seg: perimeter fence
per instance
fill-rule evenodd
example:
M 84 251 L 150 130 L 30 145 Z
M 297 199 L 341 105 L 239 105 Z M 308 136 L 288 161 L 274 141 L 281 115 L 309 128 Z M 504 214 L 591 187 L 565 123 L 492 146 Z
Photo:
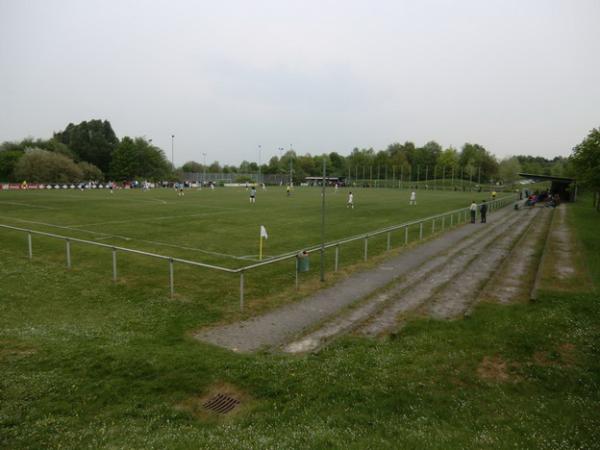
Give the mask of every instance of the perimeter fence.
M 316 251 L 334 249 L 334 272 L 338 271 L 341 263 L 340 250 L 342 246 L 359 241 L 363 241 L 362 250 L 362 259 L 366 262 L 369 257 L 369 240 L 381 236 L 386 236 L 386 252 L 394 247 L 392 240 L 393 233 L 400 233 L 400 240 L 396 239 L 397 246 L 407 246 L 410 242 L 411 231 L 419 242 L 424 239 L 426 227 L 430 227 L 430 235 L 441 232 L 467 222 L 470 216 L 469 207 L 466 207 L 424 218 L 337 240 L 320 245 L 316 245 L 265 259 L 259 262 L 236 268 L 230 268 L 149 252 L 51 233 L 7 225 L 0 224 L 1 229 L 16 231 L 27 235 L 27 254 L 29 259 L 33 260 L 33 236 L 37 236 L 61 240 L 65 242 L 65 257 L 67 269 L 72 269 L 72 244 L 77 244 L 93 246 L 112 252 L 112 281 L 116 283 L 118 279 L 118 253 L 132 254 L 144 257 L 157 259 L 168 262 L 169 278 L 169 291 L 172 298 L 175 292 L 175 263 L 232 274 L 239 275 L 239 294 L 240 310 L 244 310 L 245 290 L 245 275 L 261 267 L 295 259 L 295 284 L 297 289 L 299 284 L 299 272 L 298 255 L 305 251 L 311 253 Z M 511 195 L 487 202 L 488 214 L 515 202 L 515 195 Z

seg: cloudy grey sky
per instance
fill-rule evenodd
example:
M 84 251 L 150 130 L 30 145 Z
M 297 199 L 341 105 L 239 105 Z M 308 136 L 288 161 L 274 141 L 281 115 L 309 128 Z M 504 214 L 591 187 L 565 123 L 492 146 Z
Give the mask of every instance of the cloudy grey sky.
M 391 142 L 410 140 L 420 145 L 429 140 L 458 147 L 467 141 L 480 143 L 498 156 L 525 153 L 546 156 L 567 155 L 589 130 L 600 125 L 600 0 L 538 0 L 312 1 L 258 0 L 252 1 L 0 0 L 0 141 L 20 139 L 27 136 L 48 137 L 68 124 L 95 118 L 110 120 L 118 136 L 146 136 L 170 155 L 171 133 L 175 134 L 175 164 L 194 159 L 201 162 L 205 151 L 210 162 L 239 163 L 242 159 L 257 160 L 257 145 L 262 145 L 263 162 L 277 153 L 277 147 L 293 148 L 300 153 L 332 151 L 348 154 L 354 146 L 384 148 Z

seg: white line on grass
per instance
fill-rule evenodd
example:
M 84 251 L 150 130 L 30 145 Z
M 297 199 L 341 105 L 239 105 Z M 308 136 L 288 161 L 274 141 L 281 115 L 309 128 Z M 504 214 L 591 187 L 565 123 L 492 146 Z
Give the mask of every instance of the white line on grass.
M 50 207 L 37 205 L 30 204 L 18 202 L 0 201 L 1 204 L 6 204 L 10 205 L 23 206 L 34 208 L 37 208 L 50 210 L 55 209 Z
M 116 238 L 128 241 L 137 241 L 150 244 L 169 247 L 198 252 L 215 256 L 230 258 L 237 260 L 246 260 L 249 258 L 223 253 L 210 251 L 197 248 L 162 242 L 129 237 L 120 235 L 115 235 L 107 233 L 99 232 L 66 226 L 51 224 L 43 222 L 33 221 L 3 216 L 4 218 L 20 222 L 29 223 L 79 232 L 102 236 L 102 239 Z M 95 237 L 94 239 L 100 239 Z
M 211 215 L 220 214 L 217 212 L 204 212 L 202 213 L 179 215 L 162 216 L 154 217 L 137 219 L 133 219 L 117 221 L 109 221 L 76 225 L 70 225 L 74 228 L 96 226 L 105 225 L 120 224 L 138 222 L 146 222 L 168 220 L 180 218 L 190 217 L 194 217 Z

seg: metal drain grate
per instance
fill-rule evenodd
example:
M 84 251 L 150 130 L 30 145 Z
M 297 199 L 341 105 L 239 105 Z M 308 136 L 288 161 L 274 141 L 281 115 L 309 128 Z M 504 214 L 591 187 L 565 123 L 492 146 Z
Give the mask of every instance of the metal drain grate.
M 203 404 L 203 407 L 211 411 L 215 412 L 219 414 L 226 414 L 233 410 L 241 402 L 234 398 L 224 394 L 218 394 Z

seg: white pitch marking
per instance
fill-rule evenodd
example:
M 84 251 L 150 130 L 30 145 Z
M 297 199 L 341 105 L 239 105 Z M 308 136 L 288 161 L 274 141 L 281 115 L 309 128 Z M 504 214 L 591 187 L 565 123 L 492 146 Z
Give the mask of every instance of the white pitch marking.
M 46 207 L 48 206 L 42 206 L 24 203 L 18 202 L 0 201 L 0 203 L 4 204 L 20 206 L 24 206 L 34 208 L 46 209 L 51 210 L 56 208 Z
M 155 221 L 168 220 L 187 217 L 193 217 L 221 214 L 217 212 L 204 212 L 202 213 L 182 215 L 163 216 L 146 218 L 125 220 L 119 221 L 107 221 L 103 222 L 91 223 L 79 225 L 70 225 L 75 228 L 104 225 L 117 224 L 129 223 L 138 222 L 148 222 Z
M 117 238 L 129 241 L 137 241 L 150 244 L 194 251 L 212 255 L 230 258 L 238 260 L 245 258 L 234 255 L 204 250 L 192 247 L 182 246 L 163 242 L 140 239 L 106 233 L 80 229 L 67 226 L 58 225 L 35 221 L 31 221 L 23 219 L 12 218 L 5 216 L 4 217 L 8 219 L 26 223 L 29 223 L 73 231 L 103 236 L 103 239 L 113 238 Z

